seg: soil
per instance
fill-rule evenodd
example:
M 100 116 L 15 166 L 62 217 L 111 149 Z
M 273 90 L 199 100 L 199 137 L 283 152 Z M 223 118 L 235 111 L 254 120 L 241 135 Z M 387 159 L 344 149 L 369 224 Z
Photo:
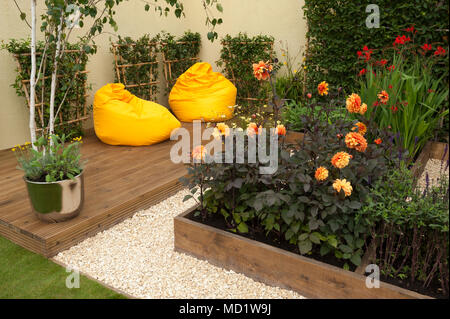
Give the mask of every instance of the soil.
M 222 215 L 218 214 L 209 215 L 207 219 L 203 220 L 200 216 L 194 216 L 196 211 L 193 211 L 185 217 L 191 220 L 229 232 L 237 235 L 273 246 L 293 253 L 300 254 L 297 246 L 290 243 L 283 238 L 285 237 L 280 238 L 275 233 L 271 233 L 266 237 L 264 232 L 258 232 L 243 234 L 234 232 L 229 229 Z M 402 280 L 381 275 L 381 281 L 388 283 L 429 296 L 440 299 L 448 299 L 450 296 L 442 294 L 441 286 L 437 280 L 433 281 L 428 288 L 424 288 L 420 283 L 415 283 L 411 285 L 408 279 Z M 347 261 L 337 258 L 332 254 L 321 256 L 318 250 L 311 252 L 305 256 L 340 268 L 343 268 Z M 357 267 L 350 262 L 347 262 L 350 271 L 355 271 Z
M 202 220 L 201 216 L 194 216 L 195 210 L 186 216 L 188 219 L 210 226 L 257 241 L 300 255 L 297 245 L 290 244 L 284 237 L 280 238 L 272 231 L 269 236 L 265 236 L 265 232 L 245 233 L 247 234 L 237 233 L 229 230 L 223 216 L 219 214 L 210 214 L 206 220 Z M 342 268 L 347 263 L 350 271 L 355 271 L 356 267 L 351 262 L 336 258 L 332 253 L 324 256 L 321 256 L 318 250 L 314 251 L 306 255 L 306 257 L 310 258 Z

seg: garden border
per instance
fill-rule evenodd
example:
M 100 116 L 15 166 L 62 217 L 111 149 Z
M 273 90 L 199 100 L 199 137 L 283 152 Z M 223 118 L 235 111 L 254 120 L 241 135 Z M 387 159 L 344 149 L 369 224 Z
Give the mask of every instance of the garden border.
M 174 218 L 174 251 L 186 253 L 195 257 L 206 260 L 215 265 L 238 272 L 267 284 L 293 290 L 308 298 L 335 298 L 339 299 L 346 298 L 367 298 L 420 299 L 433 299 L 432 297 L 424 295 L 380 281 L 380 287 L 370 289 L 365 286 L 366 280 L 365 276 L 296 254 L 253 240 L 188 219 L 187 215 L 198 207 L 194 206 Z

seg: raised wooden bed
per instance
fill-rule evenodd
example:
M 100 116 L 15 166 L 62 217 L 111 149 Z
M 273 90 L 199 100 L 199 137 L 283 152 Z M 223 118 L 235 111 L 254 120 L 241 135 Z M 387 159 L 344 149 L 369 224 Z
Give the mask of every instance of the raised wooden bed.
M 198 258 L 206 260 L 221 267 L 238 272 L 270 285 L 291 289 L 306 297 L 313 298 L 371 298 L 432 299 L 427 296 L 389 284 L 381 282 L 379 288 L 366 288 L 366 277 L 343 269 L 296 254 L 228 232 L 190 220 L 186 216 L 197 208 L 194 207 L 174 218 L 174 247 L 176 251 L 190 254 Z

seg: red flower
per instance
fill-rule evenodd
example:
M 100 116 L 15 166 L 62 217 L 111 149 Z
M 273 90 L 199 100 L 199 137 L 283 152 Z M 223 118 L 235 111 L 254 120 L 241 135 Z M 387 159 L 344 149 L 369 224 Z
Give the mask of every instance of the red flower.
M 432 50 L 432 45 L 426 43 L 422 46 L 421 47 L 424 52 L 425 53 L 431 50 Z
M 391 84 L 387 87 L 390 89 L 394 88 L 393 87 Z
M 435 92 L 433 89 L 428 89 L 428 93 L 432 93 Z
M 408 28 L 402 30 L 410 33 L 417 33 L 417 30 L 414 29 L 414 26 L 411 26 Z
M 379 104 L 378 100 L 374 102 L 373 105 L 375 107 L 379 105 Z
M 392 65 L 386 69 L 390 70 L 388 71 L 391 71 L 395 70 L 395 65 Z
M 363 48 L 363 52 L 361 51 L 357 51 L 358 58 L 364 56 L 365 62 L 369 61 L 372 53 L 373 53 L 373 50 L 368 48 L 368 47 L 366 44 Z
M 307 93 L 307 96 L 310 100 L 312 98 L 312 94 L 311 93 Z
M 398 107 L 394 105 L 391 107 L 391 109 L 392 113 L 396 113 L 398 111 Z
M 383 141 L 379 138 L 375 139 L 374 142 L 378 145 L 380 145 L 382 142 Z
M 358 75 L 361 76 L 365 74 L 366 74 L 367 71 L 364 67 L 359 73 Z
M 412 40 L 411 39 L 409 36 L 407 37 L 404 35 L 400 36 L 397 36 L 397 37 L 394 42 L 393 44 L 394 48 L 396 45 L 402 45 Z
M 380 61 L 376 61 L 376 64 L 382 66 L 386 65 L 388 61 L 385 59 L 381 59 Z
M 441 55 L 445 55 L 446 51 L 445 49 L 440 46 L 439 45 L 437 49 L 434 53 L 435 56 Z

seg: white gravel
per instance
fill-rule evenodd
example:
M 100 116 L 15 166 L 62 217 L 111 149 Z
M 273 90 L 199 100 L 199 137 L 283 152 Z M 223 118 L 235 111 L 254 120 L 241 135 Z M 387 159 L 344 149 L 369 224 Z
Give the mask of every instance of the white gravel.
M 209 263 L 184 254 L 174 252 L 173 218 L 195 204 L 193 200 L 183 203 L 182 201 L 188 190 L 182 190 L 175 195 L 156 205 L 146 210 L 138 212 L 132 217 L 117 225 L 94 236 L 67 250 L 60 253 L 54 257 L 55 261 L 71 267 L 123 292 L 137 298 L 237 298 L 241 299 L 254 298 L 304 298 L 295 292 L 277 287 L 272 287 L 253 280 L 243 275 L 217 267 Z
M 449 170 L 447 166 L 446 161 L 442 161 L 439 159 L 429 159 L 426 163 L 422 174 L 417 182 L 417 188 L 423 191 L 426 186 L 426 175 L 428 172 L 429 182 L 429 187 L 436 186 L 440 178 L 444 178 L 449 179 Z

